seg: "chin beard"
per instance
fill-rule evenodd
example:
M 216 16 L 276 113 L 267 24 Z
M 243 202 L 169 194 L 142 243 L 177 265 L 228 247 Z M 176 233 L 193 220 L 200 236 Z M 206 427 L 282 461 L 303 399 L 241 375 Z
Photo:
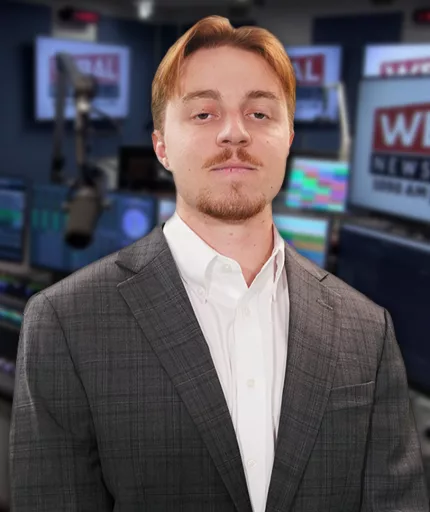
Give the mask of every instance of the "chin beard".
M 233 186 L 232 193 L 219 197 L 213 197 L 209 191 L 204 192 L 199 195 L 196 206 L 199 211 L 204 214 L 216 219 L 228 222 L 238 222 L 245 221 L 253 217 L 262 212 L 268 203 L 263 193 L 253 197 L 248 197 L 246 193 L 240 193 L 238 187 Z

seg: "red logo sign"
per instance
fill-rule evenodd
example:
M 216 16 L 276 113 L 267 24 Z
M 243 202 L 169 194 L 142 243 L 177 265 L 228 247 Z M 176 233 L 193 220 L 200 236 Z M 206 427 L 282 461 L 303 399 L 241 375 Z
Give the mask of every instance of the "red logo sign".
M 117 85 L 120 80 L 120 63 L 119 54 L 96 54 L 76 55 L 72 56 L 78 67 L 83 73 L 91 75 L 95 77 L 100 85 Z M 50 62 L 50 84 L 55 83 L 57 78 L 57 71 L 55 57 L 51 57 Z
M 426 154 L 430 154 L 430 103 L 425 104 L 419 104 L 385 108 L 375 109 L 373 133 L 373 151 L 387 153 L 399 153 L 408 154 L 413 153 Z
M 423 75 L 430 74 L 430 57 L 426 57 L 424 58 L 420 58 L 387 62 L 381 63 L 380 68 L 380 73 L 382 76 L 415 75 Z
M 320 86 L 324 84 L 325 68 L 325 54 L 313 54 L 315 55 L 295 56 L 291 56 L 291 61 L 295 71 L 297 85 L 302 86 Z

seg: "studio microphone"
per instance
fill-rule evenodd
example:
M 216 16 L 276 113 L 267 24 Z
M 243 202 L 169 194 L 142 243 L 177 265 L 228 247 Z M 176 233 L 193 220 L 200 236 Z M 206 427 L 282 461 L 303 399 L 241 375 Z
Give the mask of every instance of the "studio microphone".
M 93 179 L 77 180 L 69 192 L 67 201 L 63 207 L 68 213 L 68 217 L 64 237 L 66 244 L 77 249 L 84 249 L 92 243 L 93 239 L 93 235 L 99 218 L 104 209 L 109 206 L 109 202 L 104 199 L 104 194 L 99 182 Z M 98 180 L 102 181 L 100 175 Z
M 92 243 L 94 230 L 102 209 L 102 205 L 100 196 L 98 192 L 95 188 L 85 184 L 76 191 L 70 201 L 66 204 L 65 208 L 68 212 L 68 218 L 65 233 L 65 242 L 72 247 L 80 249 L 84 249 Z

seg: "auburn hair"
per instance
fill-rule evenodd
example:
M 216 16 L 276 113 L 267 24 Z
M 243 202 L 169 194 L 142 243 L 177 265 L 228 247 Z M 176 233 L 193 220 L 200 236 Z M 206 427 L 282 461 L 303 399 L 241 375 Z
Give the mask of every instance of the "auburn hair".
M 228 19 L 220 16 L 209 16 L 199 21 L 177 40 L 175 44 L 171 46 L 158 67 L 152 83 L 152 99 L 151 106 L 154 129 L 163 132 L 165 111 L 167 102 L 179 92 L 180 75 L 185 59 L 198 50 L 204 48 L 215 48 L 225 46 L 229 46 L 253 52 L 262 56 L 275 72 L 280 79 L 285 96 L 288 112 L 290 128 L 293 129 L 293 124 L 296 100 L 296 82 L 294 69 L 284 47 L 278 39 L 266 29 L 255 27 L 246 27 L 234 28 Z

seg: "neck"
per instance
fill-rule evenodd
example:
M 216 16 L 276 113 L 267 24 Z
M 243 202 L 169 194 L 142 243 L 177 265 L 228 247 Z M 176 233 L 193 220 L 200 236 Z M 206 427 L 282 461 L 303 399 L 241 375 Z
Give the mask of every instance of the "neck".
M 185 205 L 178 202 L 177 207 L 177 213 L 181 218 L 202 240 L 219 253 L 236 261 L 240 266 L 247 285 L 250 286 L 253 281 L 272 253 L 274 244 L 272 210 L 269 204 L 264 211 L 252 218 L 239 223 L 230 223 L 213 218 L 190 209 Z

